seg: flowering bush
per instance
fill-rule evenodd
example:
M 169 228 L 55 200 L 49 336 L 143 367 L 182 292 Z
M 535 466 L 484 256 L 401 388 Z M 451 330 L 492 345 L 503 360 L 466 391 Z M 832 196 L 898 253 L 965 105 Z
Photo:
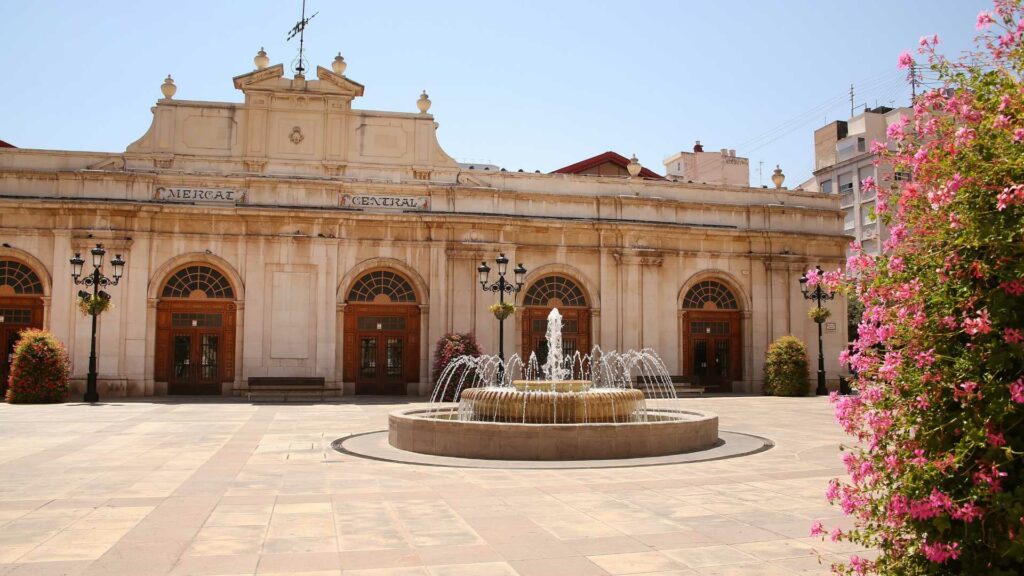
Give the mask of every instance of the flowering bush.
M 783 336 L 770 345 L 766 355 L 764 392 L 769 395 L 788 396 L 806 396 L 809 392 L 808 364 L 806 348 L 803 342 L 794 336 Z
M 457 386 L 449 386 L 443 390 L 443 397 L 439 397 L 438 380 L 440 376 L 452 361 L 460 356 L 478 356 L 482 355 L 482 349 L 476 340 L 474 335 L 469 333 L 447 333 L 439 339 L 435 348 L 433 367 L 434 389 L 432 397 L 437 400 L 449 402 L 458 400 L 456 393 Z M 457 368 L 448 380 L 457 384 L 465 375 L 465 368 Z M 468 388 L 475 384 L 475 374 L 469 376 L 463 387 Z
M 67 354 L 62 344 L 49 332 L 36 329 L 25 329 L 20 334 L 20 338 L 15 345 L 6 395 L 7 403 L 52 403 L 65 401 L 68 393 L 68 382 L 70 371 L 70 365 Z
M 840 356 L 857 370 L 860 396 L 833 397 L 839 422 L 859 443 L 843 455 L 850 480 L 831 482 L 828 497 L 856 520 L 854 529 L 831 531 L 832 540 L 850 540 L 880 552 L 874 560 L 853 556 L 836 571 L 849 574 L 1024 574 L 1024 346 L 1024 87 L 1020 81 L 1024 66 L 1024 11 L 1019 0 L 997 0 L 993 11 L 978 15 L 979 46 L 987 53 L 956 63 L 936 54 L 937 37 L 922 38 L 920 51 L 947 85 L 917 97 L 912 118 L 892 124 L 888 134 L 894 146 L 872 145 L 898 170 L 909 172 L 913 178 L 895 190 L 866 179 L 862 186 L 877 193 L 877 212 L 891 228 L 882 256 L 874 257 L 855 250 L 848 262 L 849 285 L 865 306 L 853 351 Z M 914 61 L 907 52 L 899 59 L 902 67 Z M 818 535 L 825 529 L 817 523 L 811 530 Z

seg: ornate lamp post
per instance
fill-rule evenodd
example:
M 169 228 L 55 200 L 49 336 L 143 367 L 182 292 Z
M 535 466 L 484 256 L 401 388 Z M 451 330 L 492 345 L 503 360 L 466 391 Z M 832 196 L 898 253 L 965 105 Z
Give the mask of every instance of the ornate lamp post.
M 83 267 L 85 262 L 78 252 L 70 261 L 74 283 L 93 287 L 91 296 L 86 290 L 79 290 L 78 297 L 85 299 L 98 299 L 109 300 L 110 296 L 99 288 L 117 285 L 123 274 L 125 262 L 119 253 L 111 262 L 113 270 L 112 278 L 108 278 L 101 273 L 101 269 L 106 251 L 100 243 L 90 250 L 94 270 L 82 278 Z M 97 382 L 96 335 L 98 310 L 89 310 L 92 317 L 91 328 L 91 343 L 87 381 L 87 388 L 84 398 L 85 402 L 93 403 L 98 401 Z
M 808 279 L 805 273 L 799 279 L 800 287 L 805 299 L 816 301 L 816 305 L 820 310 L 822 301 L 832 300 L 835 296 L 835 292 L 826 292 L 822 287 L 820 282 L 815 285 L 813 291 L 808 289 Z M 822 327 L 823 322 L 816 322 L 818 326 L 818 341 L 819 347 L 817 381 L 816 395 L 827 395 L 828 391 L 825 382 L 825 374 L 823 350 Z M 822 270 L 820 266 L 816 264 L 815 268 L 820 279 Z
M 503 304 L 505 293 L 514 294 L 521 291 L 527 270 L 521 262 L 513 271 L 515 276 L 515 284 L 506 281 L 506 275 L 509 259 L 501 252 L 496 260 L 498 271 L 498 279 L 494 284 L 488 284 L 490 268 L 485 261 L 477 268 L 479 281 L 484 292 L 497 292 L 499 296 L 499 302 Z M 503 327 L 504 317 L 499 315 L 499 358 L 504 362 L 504 355 L 503 350 L 504 346 Z

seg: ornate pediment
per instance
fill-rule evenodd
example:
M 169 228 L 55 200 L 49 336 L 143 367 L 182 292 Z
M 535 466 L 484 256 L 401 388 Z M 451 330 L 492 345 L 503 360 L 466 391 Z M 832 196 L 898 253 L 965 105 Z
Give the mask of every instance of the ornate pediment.
M 329 70 L 321 66 L 317 66 L 317 78 L 321 81 L 340 91 L 341 93 L 351 95 L 354 97 L 362 96 L 364 92 L 364 86 L 358 83 L 353 81 L 342 75 L 336 74 Z M 331 90 L 325 86 L 321 86 L 323 92 L 332 92 L 335 90 Z
M 284 76 L 284 68 L 283 64 L 278 64 L 266 68 L 253 71 L 233 78 L 233 84 L 236 89 L 245 89 L 270 80 L 275 80 Z M 272 82 L 275 87 L 277 82 Z

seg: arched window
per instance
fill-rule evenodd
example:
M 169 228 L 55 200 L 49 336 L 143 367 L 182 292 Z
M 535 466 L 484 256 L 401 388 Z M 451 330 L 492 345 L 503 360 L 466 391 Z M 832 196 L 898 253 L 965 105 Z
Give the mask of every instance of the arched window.
M 545 306 L 554 305 L 564 307 L 586 307 L 587 303 L 583 292 L 578 285 L 571 280 L 561 276 L 546 276 L 534 283 L 528 290 L 524 298 L 524 306 Z
M 12 260 L 0 260 L 0 286 L 10 286 L 16 295 L 43 295 L 43 290 L 42 283 L 37 275 L 27 266 L 20 262 Z
M 413 303 L 417 301 L 416 296 L 411 284 L 405 278 L 394 272 L 385 270 L 380 270 L 366 273 L 352 287 L 347 297 L 347 302 L 376 302 Z
M 162 291 L 162 297 L 169 298 L 195 298 L 230 299 L 234 298 L 233 290 L 228 280 L 221 272 L 207 265 L 196 264 L 187 266 L 174 273 L 165 285 Z
M 729 289 L 721 283 L 716 281 L 706 280 L 697 283 L 688 291 L 683 301 L 683 309 L 711 309 L 734 310 L 738 309 L 737 300 Z

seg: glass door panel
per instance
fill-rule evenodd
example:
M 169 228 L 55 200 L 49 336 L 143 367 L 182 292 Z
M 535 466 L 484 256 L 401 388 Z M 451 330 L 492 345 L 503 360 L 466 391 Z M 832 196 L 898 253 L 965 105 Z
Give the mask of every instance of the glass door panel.
M 376 337 L 362 337 L 360 340 L 360 354 L 359 373 L 361 378 L 368 379 L 374 379 L 377 375 L 377 362 L 378 346 Z
M 698 376 L 702 377 L 706 376 L 708 372 L 707 357 L 707 340 L 703 339 L 697 339 L 693 341 L 692 348 L 693 373 Z
M 213 334 L 203 334 L 201 337 L 201 344 L 199 352 L 200 379 L 207 382 L 216 381 L 218 376 L 219 335 Z
M 387 378 L 391 379 L 398 378 L 402 378 L 404 373 L 404 338 L 398 337 L 387 337 L 385 347 L 385 369 Z
M 173 338 L 172 377 L 175 381 L 184 383 L 189 381 L 191 361 L 192 338 L 190 334 L 176 334 Z
M 728 340 L 722 339 L 715 340 L 715 355 L 714 359 L 715 365 L 715 375 L 722 380 L 727 380 L 729 376 L 729 344 Z

